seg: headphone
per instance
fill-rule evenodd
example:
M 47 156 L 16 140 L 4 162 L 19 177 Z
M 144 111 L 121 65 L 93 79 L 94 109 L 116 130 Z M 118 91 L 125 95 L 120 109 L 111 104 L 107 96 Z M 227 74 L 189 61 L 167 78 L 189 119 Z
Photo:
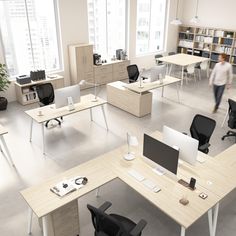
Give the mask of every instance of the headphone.
M 75 179 L 75 184 L 78 185 L 82 185 L 80 184 L 86 185 L 88 181 L 89 180 L 85 177 L 80 177 Z

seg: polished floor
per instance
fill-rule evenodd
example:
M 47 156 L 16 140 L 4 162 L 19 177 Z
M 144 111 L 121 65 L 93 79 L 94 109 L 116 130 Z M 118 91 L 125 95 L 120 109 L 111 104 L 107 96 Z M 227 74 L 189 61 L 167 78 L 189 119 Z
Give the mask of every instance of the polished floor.
M 139 119 L 132 115 L 110 105 L 105 106 L 109 128 L 109 132 L 104 129 L 105 125 L 100 108 L 96 108 L 94 112 L 94 122 L 90 122 L 88 111 L 66 117 L 61 127 L 56 127 L 45 130 L 47 156 L 42 156 L 41 128 L 35 123 L 33 133 L 33 142 L 29 143 L 30 118 L 23 112 L 38 105 L 22 106 L 15 102 L 9 104 L 7 111 L 0 111 L 0 123 L 8 129 L 9 133 L 5 137 L 17 169 L 12 168 L 0 153 L 0 236 L 27 236 L 27 205 L 19 193 L 19 191 L 29 186 L 37 184 L 48 178 L 115 148 L 125 144 L 127 131 L 141 139 L 144 132 L 149 133 L 161 129 L 164 124 L 181 131 L 188 131 L 194 115 L 198 113 L 214 118 L 217 122 L 217 126 L 211 140 L 210 155 L 214 156 L 234 143 L 234 137 L 221 142 L 221 137 L 228 130 L 227 123 L 221 129 L 221 125 L 227 108 L 227 98 L 236 94 L 236 87 L 225 93 L 220 109 L 215 115 L 211 113 L 214 104 L 212 90 L 208 85 L 208 81 L 204 78 L 196 83 L 192 81 L 184 85 L 180 92 L 181 103 L 176 102 L 177 98 L 175 86 L 166 87 L 163 99 L 160 90 L 153 90 L 153 101 L 152 114 Z M 180 227 L 176 223 L 121 181 L 116 180 L 104 186 L 101 190 L 101 196 L 96 199 L 94 191 L 79 199 L 81 236 L 93 236 L 93 230 L 89 213 L 86 207 L 87 202 L 98 206 L 106 200 L 112 201 L 113 205 L 110 211 L 122 214 L 136 221 L 142 218 L 146 219 L 148 223 L 143 234 L 149 236 L 169 236 L 180 235 Z M 234 236 L 236 229 L 236 191 L 234 191 L 221 202 L 217 230 L 217 236 Z M 206 214 L 186 231 L 186 235 L 196 236 L 201 235 L 209 235 L 207 216 Z M 35 216 L 33 222 L 33 236 L 43 235 Z M 106 98 L 105 87 L 102 87 L 99 96 Z M 92 90 L 84 90 L 85 95 Z

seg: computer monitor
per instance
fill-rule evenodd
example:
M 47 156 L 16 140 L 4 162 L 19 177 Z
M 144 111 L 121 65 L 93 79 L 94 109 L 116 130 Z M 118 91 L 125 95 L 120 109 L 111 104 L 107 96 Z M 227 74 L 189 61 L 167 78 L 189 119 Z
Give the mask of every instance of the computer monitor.
M 160 79 L 160 76 L 163 80 L 165 78 L 166 72 L 166 65 L 157 65 L 159 66 L 152 67 L 150 70 L 150 81 L 152 82 Z
M 179 152 L 180 152 L 179 158 L 193 165 L 196 163 L 198 153 L 198 149 L 199 141 L 190 137 L 189 136 L 175 130 L 166 126 L 164 126 L 163 129 L 163 142 L 170 146 L 174 146 L 179 148 Z
M 73 103 L 79 103 L 80 101 L 80 86 L 78 85 L 74 85 L 72 86 L 66 87 L 58 89 L 55 90 L 55 107 L 58 108 L 63 107 L 68 105 L 68 98 L 72 97 Z
M 162 142 L 146 134 L 144 134 L 143 152 L 143 156 L 144 156 L 157 164 L 162 168 L 158 170 L 162 172 L 163 172 L 163 168 L 169 171 L 176 175 L 177 173 L 178 163 L 179 151 L 174 148 L 169 146 Z

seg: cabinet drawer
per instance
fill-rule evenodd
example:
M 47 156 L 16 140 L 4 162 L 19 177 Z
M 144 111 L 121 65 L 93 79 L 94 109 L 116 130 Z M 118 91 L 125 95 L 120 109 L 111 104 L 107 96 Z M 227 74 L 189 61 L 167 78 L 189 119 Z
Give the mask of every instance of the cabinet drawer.
M 128 74 L 127 71 L 113 71 L 113 81 L 117 81 L 127 79 L 128 78 Z
M 120 62 L 113 64 L 113 71 L 127 71 L 127 66 L 131 63 L 128 61 L 123 61 L 125 62 Z
M 112 81 L 112 73 L 107 73 L 105 74 L 95 75 L 95 82 L 98 84 L 104 84 L 108 83 Z
M 93 72 L 89 72 L 84 74 L 84 78 L 86 81 L 89 80 L 93 80 L 94 76 L 94 73 Z
M 106 74 L 111 73 L 112 73 L 112 65 L 104 65 L 100 66 L 95 66 L 94 68 L 94 72 L 95 76 L 98 75 Z

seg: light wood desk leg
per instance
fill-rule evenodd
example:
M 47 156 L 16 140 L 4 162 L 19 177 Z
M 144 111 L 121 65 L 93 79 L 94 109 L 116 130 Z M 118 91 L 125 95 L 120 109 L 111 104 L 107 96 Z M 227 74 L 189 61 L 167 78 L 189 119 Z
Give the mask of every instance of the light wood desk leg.
M 184 75 L 184 67 L 182 66 L 181 79 L 181 87 L 183 85 Z
M 0 144 L 0 152 L 4 153 L 3 152 L 3 150 Z
M 107 131 L 108 131 L 108 127 L 105 113 L 104 109 L 104 105 L 101 106 L 101 107 L 104 118 L 104 119 L 106 126 Z
M 212 209 L 211 209 L 209 210 L 208 211 L 208 218 L 209 228 L 210 236 L 212 236 L 213 231 L 212 226 Z
M 182 225 L 181 228 L 181 236 L 185 236 L 185 229 Z
M 100 189 L 99 186 L 96 190 L 96 197 L 100 197 Z
M 164 85 L 162 88 L 162 98 L 164 95 Z
M 179 89 L 179 86 L 177 82 L 176 84 L 176 88 L 177 92 L 178 102 L 180 103 Z
M 30 132 L 30 143 L 32 141 L 32 137 L 33 125 L 33 118 L 31 118 Z
M 30 235 L 32 232 L 32 222 L 33 212 L 31 208 L 29 208 L 28 213 L 28 234 Z
M 90 115 L 91 121 L 93 121 L 93 117 L 92 108 L 90 108 Z
M 42 138 L 43 144 L 42 142 L 43 148 L 43 155 L 45 155 L 45 143 L 44 130 L 44 123 L 41 124 L 42 132 Z
M 219 207 L 219 203 L 217 203 L 214 208 L 213 215 L 213 229 L 212 236 L 215 236 L 216 234 L 217 221 L 218 217 Z
M 44 216 L 43 218 L 42 216 L 42 222 L 43 232 L 43 236 L 49 236 L 48 229 L 48 216 Z
M 223 127 L 225 122 L 228 116 L 229 112 L 228 110 L 227 110 L 223 121 L 221 125 L 221 127 Z
M 4 138 L 2 134 L 0 137 L 0 138 L 2 142 L 3 146 L 4 147 L 7 154 L 8 158 L 9 159 L 12 166 L 14 167 L 15 166 L 11 157 L 10 151 L 9 150 L 7 146 Z

